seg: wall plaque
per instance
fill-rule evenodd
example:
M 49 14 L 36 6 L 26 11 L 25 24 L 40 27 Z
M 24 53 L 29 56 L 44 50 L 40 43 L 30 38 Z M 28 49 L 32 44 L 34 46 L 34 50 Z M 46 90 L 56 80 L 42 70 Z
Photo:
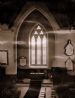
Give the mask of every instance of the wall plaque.
M 66 45 L 65 48 L 65 54 L 68 56 L 72 56 L 74 53 L 74 48 L 71 42 L 71 40 L 68 40 Z

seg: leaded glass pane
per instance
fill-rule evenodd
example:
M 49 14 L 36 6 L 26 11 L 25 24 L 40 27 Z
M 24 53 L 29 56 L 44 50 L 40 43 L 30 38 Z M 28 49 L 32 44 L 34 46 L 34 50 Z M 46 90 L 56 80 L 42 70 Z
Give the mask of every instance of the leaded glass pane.
M 35 37 L 33 36 L 31 40 L 31 63 L 34 64 L 35 64 Z
M 43 31 L 41 31 L 40 34 L 43 35 Z
M 44 35 L 43 40 L 43 64 L 46 64 L 46 47 L 47 49 L 46 44 L 46 37 Z
M 36 35 L 38 35 L 38 32 L 36 31 L 33 33 Z
M 41 28 L 38 24 L 37 29 L 37 30 L 41 30 Z
M 41 64 L 41 40 L 40 36 L 38 36 L 37 41 L 37 64 Z

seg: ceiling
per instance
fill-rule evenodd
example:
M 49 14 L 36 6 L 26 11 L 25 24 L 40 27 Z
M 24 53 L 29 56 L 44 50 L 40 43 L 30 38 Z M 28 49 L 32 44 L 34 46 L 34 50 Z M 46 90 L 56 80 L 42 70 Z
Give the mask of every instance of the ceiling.
M 60 27 L 64 29 L 64 28 L 68 29 L 72 27 L 75 27 L 75 0 L 0 0 L 0 14 L 1 12 L 0 19 L 0 23 L 3 24 L 7 24 L 10 28 L 14 23 L 14 21 L 24 5 L 28 2 L 33 2 L 33 1 L 37 3 L 37 2 L 44 3 L 45 3 L 50 11 L 54 16 L 60 26 Z

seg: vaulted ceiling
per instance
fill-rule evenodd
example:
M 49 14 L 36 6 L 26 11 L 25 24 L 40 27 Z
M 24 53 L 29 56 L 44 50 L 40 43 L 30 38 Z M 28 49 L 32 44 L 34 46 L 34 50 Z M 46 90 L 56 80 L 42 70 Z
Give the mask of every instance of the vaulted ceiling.
M 33 2 L 33 1 L 37 3 L 37 2 L 44 3 L 45 3 L 48 8 L 50 11 L 54 16 L 61 28 L 64 28 L 62 29 L 66 28 L 69 29 L 67 28 L 75 27 L 75 0 L 0 0 L 0 23 L 3 24 L 8 24 L 9 28 L 10 27 L 14 24 L 14 21 L 24 5 L 28 2 Z

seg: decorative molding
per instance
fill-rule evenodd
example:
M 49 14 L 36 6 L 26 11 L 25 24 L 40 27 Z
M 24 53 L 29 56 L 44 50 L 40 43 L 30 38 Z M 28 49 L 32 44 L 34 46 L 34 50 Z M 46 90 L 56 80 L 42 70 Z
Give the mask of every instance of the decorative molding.
M 73 72 L 74 68 L 74 62 L 73 61 L 70 57 L 66 60 L 65 65 L 67 69 L 68 70 L 72 70 Z
M 68 43 L 65 45 L 65 55 L 70 56 L 72 56 L 74 53 L 74 48 L 70 39 L 66 42 Z
M 18 32 L 21 26 L 24 21 L 32 12 L 36 10 L 42 14 L 46 19 L 48 19 L 49 22 L 53 29 L 54 30 L 59 30 L 60 28 L 60 26 L 59 26 L 51 12 L 49 12 L 47 7 L 46 6 L 44 10 L 44 6 L 43 8 L 41 4 L 41 7 L 38 3 L 37 5 L 33 4 L 34 5 L 29 5 L 28 9 L 26 6 L 27 5 L 25 5 L 17 17 L 14 22 L 14 27 L 16 27 L 17 31 Z

